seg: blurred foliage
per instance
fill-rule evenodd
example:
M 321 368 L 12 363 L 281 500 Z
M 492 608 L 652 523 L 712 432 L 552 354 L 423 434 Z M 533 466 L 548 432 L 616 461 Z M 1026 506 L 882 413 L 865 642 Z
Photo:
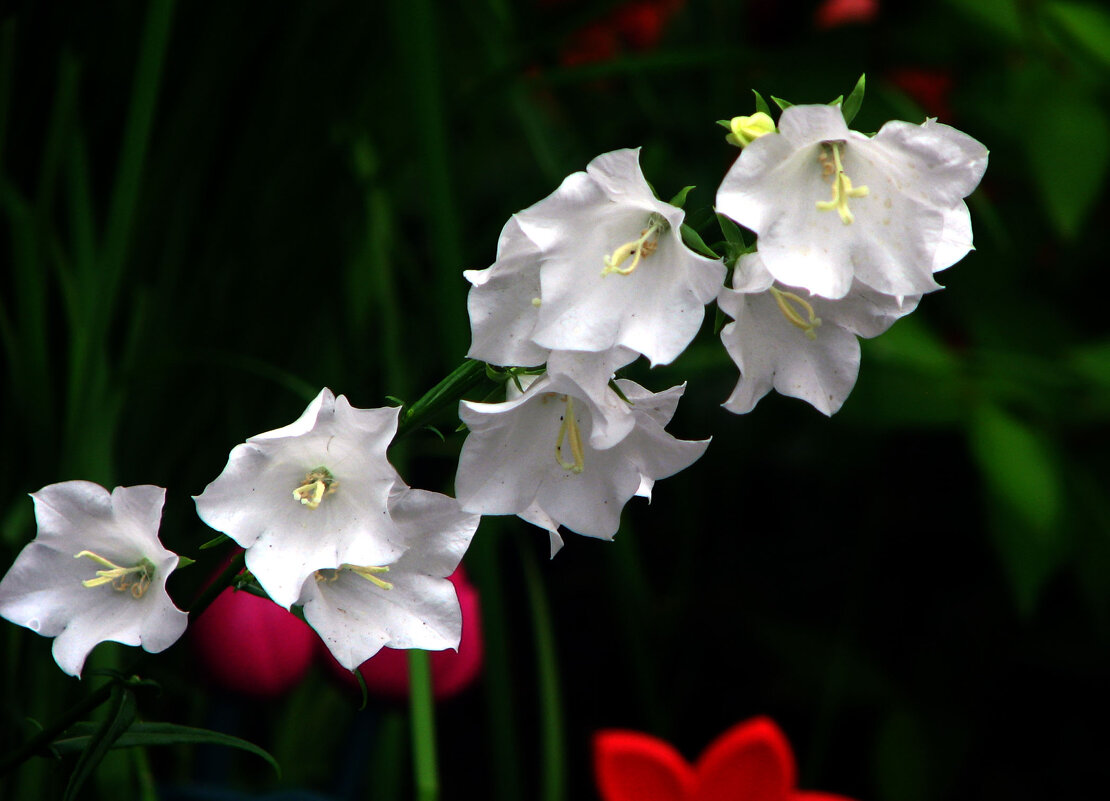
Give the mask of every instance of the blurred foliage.
M 649 729 L 692 756 L 728 725 L 758 712 L 777 718 L 798 752 L 802 785 L 870 799 L 1086 797 L 1109 781 L 1101 719 L 1110 660 L 1110 334 L 1106 319 L 1110 144 L 1110 11 L 1097 2 L 1002 0 L 884 3 L 875 21 L 818 29 L 813 1 L 530 2 L 223 3 L 113 2 L 0 4 L 0 342 L 3 348 L 0 540 L 6 565 L 35 532 L 27 492 L 63 479 L 169 486 L 162 539 L 187 555 L 213 536 L 193 515 L 191 502 L 243 438 L 287 423 L 324 384 L 363 407 L 414 399 L 459 363 L 468 346 L 463 269 L 488 267 L 503 222 L 607 149 L 641 146 L 645 173 L 663 198 L 690 184 L 688 221 L 709 245 L 722 239 L 711 210 L 715 188 L 735 155 L 713 120 L 754 112 L 753 90 L 798 102 L 827 102 L 867 73 L 867 97 L 853 127 L 874 132 L 886 119 L 938 116 L 989 145 L 992 163 L 971 205 L 978 250 L 941 276 L 948 286 L 880 339 L 866 343 L 858 388 L 831 422 L 797 401 L 771 396 L 744 419 L 718 409 L 736 375 L 710 327 L 675 365 L 629 373 L 652 389 L 690 382 L 673 429 L 681 437 L 715 437 L 705 460 L 657 487 L 652 505 L 631 503 L 615 545 L 569 535 L 566 550 L 539 572 L 525 567 L 546 552 L 546 537 L 515 521 L 485 521 L 467 561 L 483 592 L 489 658 L 486 686 L 440 707 L 443 797 L 535 798 L 550 737 L 564 738 L 567 798 L 592 798 L 588 738 L 602 725 Z M 236 698 L 199 684 L 187 640 L 142 667 L 165 691 L 139 700 L 140 719 L 206 726 L 259 743 L 283 764 L 281 780 L 252 756 L 175 747 L 109 761 L 90 795 L 131 797 L 119 787 L 144 786 L 166 799 L 246 797 L 223 791 L 304 788 L 335 798 L 409 798 L 405 715 L 380 703 L 364 711 L 320 672 L 280 701 Z M 26 739 L 89 689 L 54 670 L 47 640 L 4 626 L 0 751 Z M 394 452 L 412 485 L 449 491 L 460 437 L 416 434 Z M 74 760 L 35 759 L 0 786 L 0 799 L 60 797 Z M 536 678 L 555 657 L 566 730 L 553 730 Z M 170 582 L 175 598 L 191 598 L 223 554 L 214 550 Z M 554 635 L 534 646 L 535 571 L 547 593 Z M 131 664 L 134 652 L 102 645 L 94 658 Z

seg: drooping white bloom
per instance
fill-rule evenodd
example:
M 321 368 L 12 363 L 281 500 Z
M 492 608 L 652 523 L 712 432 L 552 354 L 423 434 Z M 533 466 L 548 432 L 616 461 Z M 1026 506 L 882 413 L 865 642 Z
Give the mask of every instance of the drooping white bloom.
M 893 296 L 921 295 L 939 287 L 932 274 L 955 263 L 972 248 L 970 217 L 963 199 L 976 188 L 986 168 L 988 151 L 974 138 L 931 119 L 920 125 L 897 121 L 887 122 L 874 138 L 848 129 L 838 106 L 791 106 L 782 113 L 778 132 L 759 137 L 743 150 L 717 191 L 717 210 L 758 234 L 763 263 L 778 282 L 833 299 L 846 296 L 856 278 L 878 291 Z
M 803 289 L 777 284 L 757 252 L 741 256 L 733 276 L 733 289 L 723 288 L 717 302 L 722 311 L 735 320 L 722 328 L 721 339 L 742 375 L 724 407 L 736 413 L 747 413 L 772 387 L 782 394 L 803 399 L 828 416 L 839 409 L 856 382 L 860 360 L 860 347 L 856 336 L 873 337 L 888 329 L 897 319 L 914 311 L 921 296 L 915 295 L 900 300 L 871 289 L 857 279 L 846 296 L 836 301 L 812 296 Z
M 462 401 L 459 415 L 470 431 L 460 455 L 455 491 L 464 510 L 484 514 L 515 514 L 550 531 L 552 556 L 563 543 L 557 532 L 559 524 L 587 536 L 611 539 L 618 529 L 621 509 L 634 494 L 649 498 L 654 480 L 672 475 L 693 463 L 705 450 L 709 441 L 679 441 L 663 429 L 672 417 L 684 387 L 678 386 L 657 395 L 628 380 L 616 381 L 629 402 L 634 426 L 622 439 L 604 448 L 596 447 L 591 434 L 600 414 L 578 386 L 564 376 L 543 375 L 519 396 L 503 403 L 487 404 Z
M 387 459 L 386 450 L 396 431 L 399 408 L 357 409 L 325 387 L 294 424 L 252 437 L 232 450 L 225 470 L 195 499 L 199 516 L 211 527 L 222 532 L 246 549 L 246 565 L 274 601 L 287 608 L 296 601 L 307 578 L 318 570 L 339 568 L 341 564 L 388 565 L 403 553 L 406 540 L 391 517 L 387 502 L 395 487 L 404 483 Z
M 38 527 L 37 537 L 20 552 L 16 561 L 0 583 L 0 616 L 54 639 L 52 654 L 64 673 L 79 677 L 88 653 L 100 642 L 113 641 L 128 645 L 138 645 L 155 654 L 171 646 L 185 631 L 188 616 L 174 605 L 165 588 L 166 579 L 178 565 L 178 556 L 164 548 L 157 537 L 166 490 L 153 486 L 117 487 L 111 492 L 90 481 L 69 481 L 47 486 L 32 495 Z
M 693 253 L 683 244 L 680 232 L 685 212 L 655 198 L 640 169 L 637 150 L 619 150 L 596 157 L 583 172 L 574 173 L 550 196 L 513 217 L 502 232 L 495 264 L 485 270 L 464 273 L 474 286 L 468 302 L 474 334 L 470 357 L 501 364 L 541 364 L 550 351 L 607 351 L 620 347 L 645 355 L 654 364 L 669 363 L 689 344 L 703 321 L 704 305 L 714 298 L 725 277 L 723 263 Z
M 351 671 L 384 647 L 435 650 L 458 647 L 462 624 L 461 611 L 454 587 L 446 577 L 456 569 L 479 523 L 479 516 L 462 512 L 454 499 L 444 495 L 397 486 L 389 499 L 389 513 L 399 532 L 403 555 L 389 565 L 342 564 L 336 569 L 317 570 L 305 580 L 297 604 L 302 604 L 306 621 L 316 630 L 338 662 Z

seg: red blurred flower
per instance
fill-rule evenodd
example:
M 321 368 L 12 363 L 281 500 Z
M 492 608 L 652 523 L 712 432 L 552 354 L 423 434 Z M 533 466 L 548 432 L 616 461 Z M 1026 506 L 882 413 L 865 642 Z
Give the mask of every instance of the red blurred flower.
M 815 14 L 815 23 L 818 28 L 826 30 L 844 25 L 856 23 L 862 24 L 872 22 L 877 17 L 879 9 L 879 0 L 825 0 L 817 10 Z
M 605 61 L 614 58 L 621 50 L 630 49 L 636 51 L 648 50 L 657 46 L 662 38 L 667 22 L 684 4 L 685 0 L 639 0 L 620 5 L 609 14 L 572 33 L 566 45 L 560 53 L 560 61 L 565 67 Z
M 787 739 L 770 718 L 757 717 L 734 726 L 719 737 L 704 751 L 695 765 L 691 765 L 669 743 L 639 732 L 605 729 L 596 734 L 594 744 L 595 770 L 602 801 L 849 801 L 841 796 L 797 790 L 793 754 Z
M 944 122 L 950 122 L 953 116 L 949 104 L 948 99 L 954 83 L 951 73 L 944 70 L 913 67 L 901 67 L 890 71 L 887 76 L 888 80 L 907 94 L 925 111 L 928 116 L 935 117 Z
M 203 667 L 214 683 L 226 689 L 259 697 L 273 697 L 287 692 L 299 683 L 306 673 L 314 656 L 316 636 L 310 627 L 288 611 L 269 600 L 229 588 L 225 589 L 190 628 L 191 641 Z
M 458 651 L 448 650 L 430 652 L 433 692 L 436 700 L 444 700 L 457 695 L 472 684 L 480 672 L 483 661 L 483 643 L 481 631 L 479 597 L 476 588 L 468 581 L 461 567 L 448 578 L 455 586 L 462 612 L 462 635 Z M 407 650 L 384 648 L 359 667 L 369 692 L 384 697 L 398 699 L 407 697 L 409 690 Z M 327 653 L 328 663 L 345 682 L 354 683 L 349 672 L 344 669 Z

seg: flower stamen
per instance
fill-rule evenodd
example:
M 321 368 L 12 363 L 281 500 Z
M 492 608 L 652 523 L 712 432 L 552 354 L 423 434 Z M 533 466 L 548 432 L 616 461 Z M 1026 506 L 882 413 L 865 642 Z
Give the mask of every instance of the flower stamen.
M 816 340 L 816 328 L 820 326 L 822 322 L 816 315 L 812 305 L 803 298 L 792 292 L 784 291 L 772 286 L 769 290 L 779 309 L 788 322 L 802 330 L 807 338 L 811 340 Z
M 324 497 L 335 492 L 338 482 L 327 468 L 322 466 L 313 469 L 305 474 L 304 483 L 292 491 L 293 499 L 306 506 L 311 510 L 318 508 Z
M 81 581 L 84 587 L 89 588 L 110 584 L 116 591 L 129 591 L 135 599 L 143 597 L 152 582 L 156 566 L 145 557 L 132 567 L 123 567 L 115 564 L 99 555 L 85 549 L 73 557 L 76 558 L 86 557 L 108 569 L 96 571 L 96 578 Z
M 580 475 L 584 469 L 584 453 L 579 426 L 574 414 L 573 399 L 569 396 L 562 396 L 566 404 L 566 410 L 562 416 L 555 449 L 555 458 L 561 468 Z M 564 459 L 563 449 L 564 439 L 568 442 L 573 461 L 568 461 Z
M 845 173 L 841 159 L 840 148 L 843 142 L 824 142 L 818 155 L 818 159 L 822 166 L 823 176 L 833 176 L 832 187 L 832 198 L 828 201 L 816 201 L 817 210 L 836 210 L 844 224 L 851 224 L 854 220 L 854 216 L 848 207 L 848 198 L 859 198 L 866 197 L 869 193 L 869 188 L 865 186 L 853 187 L 851 181 Z M 826 146 L 832 151 L 833 163 L 829 162 L 825 149 Z
M 384 590 L 393 590 L 393 584 L 379 578 L 376 574 L 389 572 L 389 566 L 361 566 L 344 563 L 337 569 L 323 569 L 315 571 L 314 575 L 316 582 L 323 582 L 334 583 L 338 578 L 341 570 L 347 570 L 358 575 Z
M 603 277 L 614 272 L 623 275 L 629 275 L 638 267 L 641 260 L 650 256 L 658 248 L 658 235 L 668 227 L 668 221 L 658 214 L 652 214 L 649 218 L 647 227 L 641 231 L 640 237 L 625 243 L 603 258 L 604 268 L 601 273 Z M 631 257 L 632 263 L 627 267 L 620 266 Z

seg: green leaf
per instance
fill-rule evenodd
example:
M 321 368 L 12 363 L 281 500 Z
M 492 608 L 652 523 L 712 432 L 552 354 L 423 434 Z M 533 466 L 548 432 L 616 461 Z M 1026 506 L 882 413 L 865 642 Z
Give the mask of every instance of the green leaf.
M 772 95 L 771 98 L 774 103 L 781 109 L 779 110 L 784 110 L 794 105 L 790 102 L 776 97 Z
M 1016 43 L 1023 39 L 1022 24 L 1017 0 L 948 0 L 949 4 L 956 8 L 970 18 L 1001 38 Z
M 183 555 L 179 555 L 177 569 L 183 569 L 188 567 L 196 563 L 196 560 Z
M 682 238 L 687 247 L 705 256 L 716 259 L 721 257 L 706 245 L 697 231 L 683 222 L 681 229 Z
M 716 123 L 720 126 L 731 132 L 731 120 L 717 120 Z
M 1072 42 L 1092 55 L 1106 67 L 1110 67 L 1110 14 L 1103 8 L 1090 3 L 1058 1 L 1044 5 L 1045 15 L 1056 24 Z
M 1041 588 L 1058 564 L 1065 546 L 1060 518 L 1063 505 L 1060 465 L 1048 442 L 1029 425 L 991 403 L 983 402 L 974 412 L 969 425 L 970 446 L 993 501 L 992 522 L 993 532 L 1019 608 L 1026 613 L 1033 608 Z
M 445 443 L 446 439 L 442 432 L 436 427 L 431 425 L 425 426 L 425 430 L 429 431 L 433 434 L 440 439 L 440 441 Z
M 216 537 L 206 542 L 199 547 L 199 550 L 207 550 L 218 546 L 231 539 L 223 534 L 221 534 Z
M 827 105 L 832 106 L 840 106 L 844 102 L 844 98 L 843 94 L 839 94 L 834 100 L 830 101 Z
M 81 746 L 81 754 L 71 775 L 63 797 L 63 801 L 73 801 L 84 784 L 102 761 L 109 751 L 119 740 L 133 723 L 137 714 L 137 708 L 133 692 L 116 683 L 112 688 L 107 717 L 98 724 L 89 724 L 95 728 L 84 739 Z
M 864 99 L 866 78 L 865 73 L 861 75 L 855 86 L 847 98 L 842 105 L 842 113 L 847 124 L 851 124 L 861 107 Z
M 189 744 L 208 744 L 239 749 L 256 755 L 268 762 L 280 777 L 281 773 L 278 763 L 267 751 L 248 741 L 229 735 L 205 729 L 158 722 L 140 722 L 133 725 L 116 739 L 111 747 L 117 749 L 136 747 Z M 72 753 L 87 747 L 96 725 L 92 723 L 78 723 L 52 744 L 62 754 Z
M 756 108 L 757 112 L 762 112 L 771 117 L 771 111 L 769 106 L 766 101 L 759 92 L 753 89 L 752 91 L 755 98 Z
M 685 187 L 676 194 L 669 202 L 670 205 L 680 208 L 684 206 L 687 196 L 695 187 L 691 185 Z
M 747 252 L 749 247 L 744 238 L 741 230 L 739 226 L 727 216 L 717 213 L 717 220 L 728 244 L 737 248 L 742 252 Z

